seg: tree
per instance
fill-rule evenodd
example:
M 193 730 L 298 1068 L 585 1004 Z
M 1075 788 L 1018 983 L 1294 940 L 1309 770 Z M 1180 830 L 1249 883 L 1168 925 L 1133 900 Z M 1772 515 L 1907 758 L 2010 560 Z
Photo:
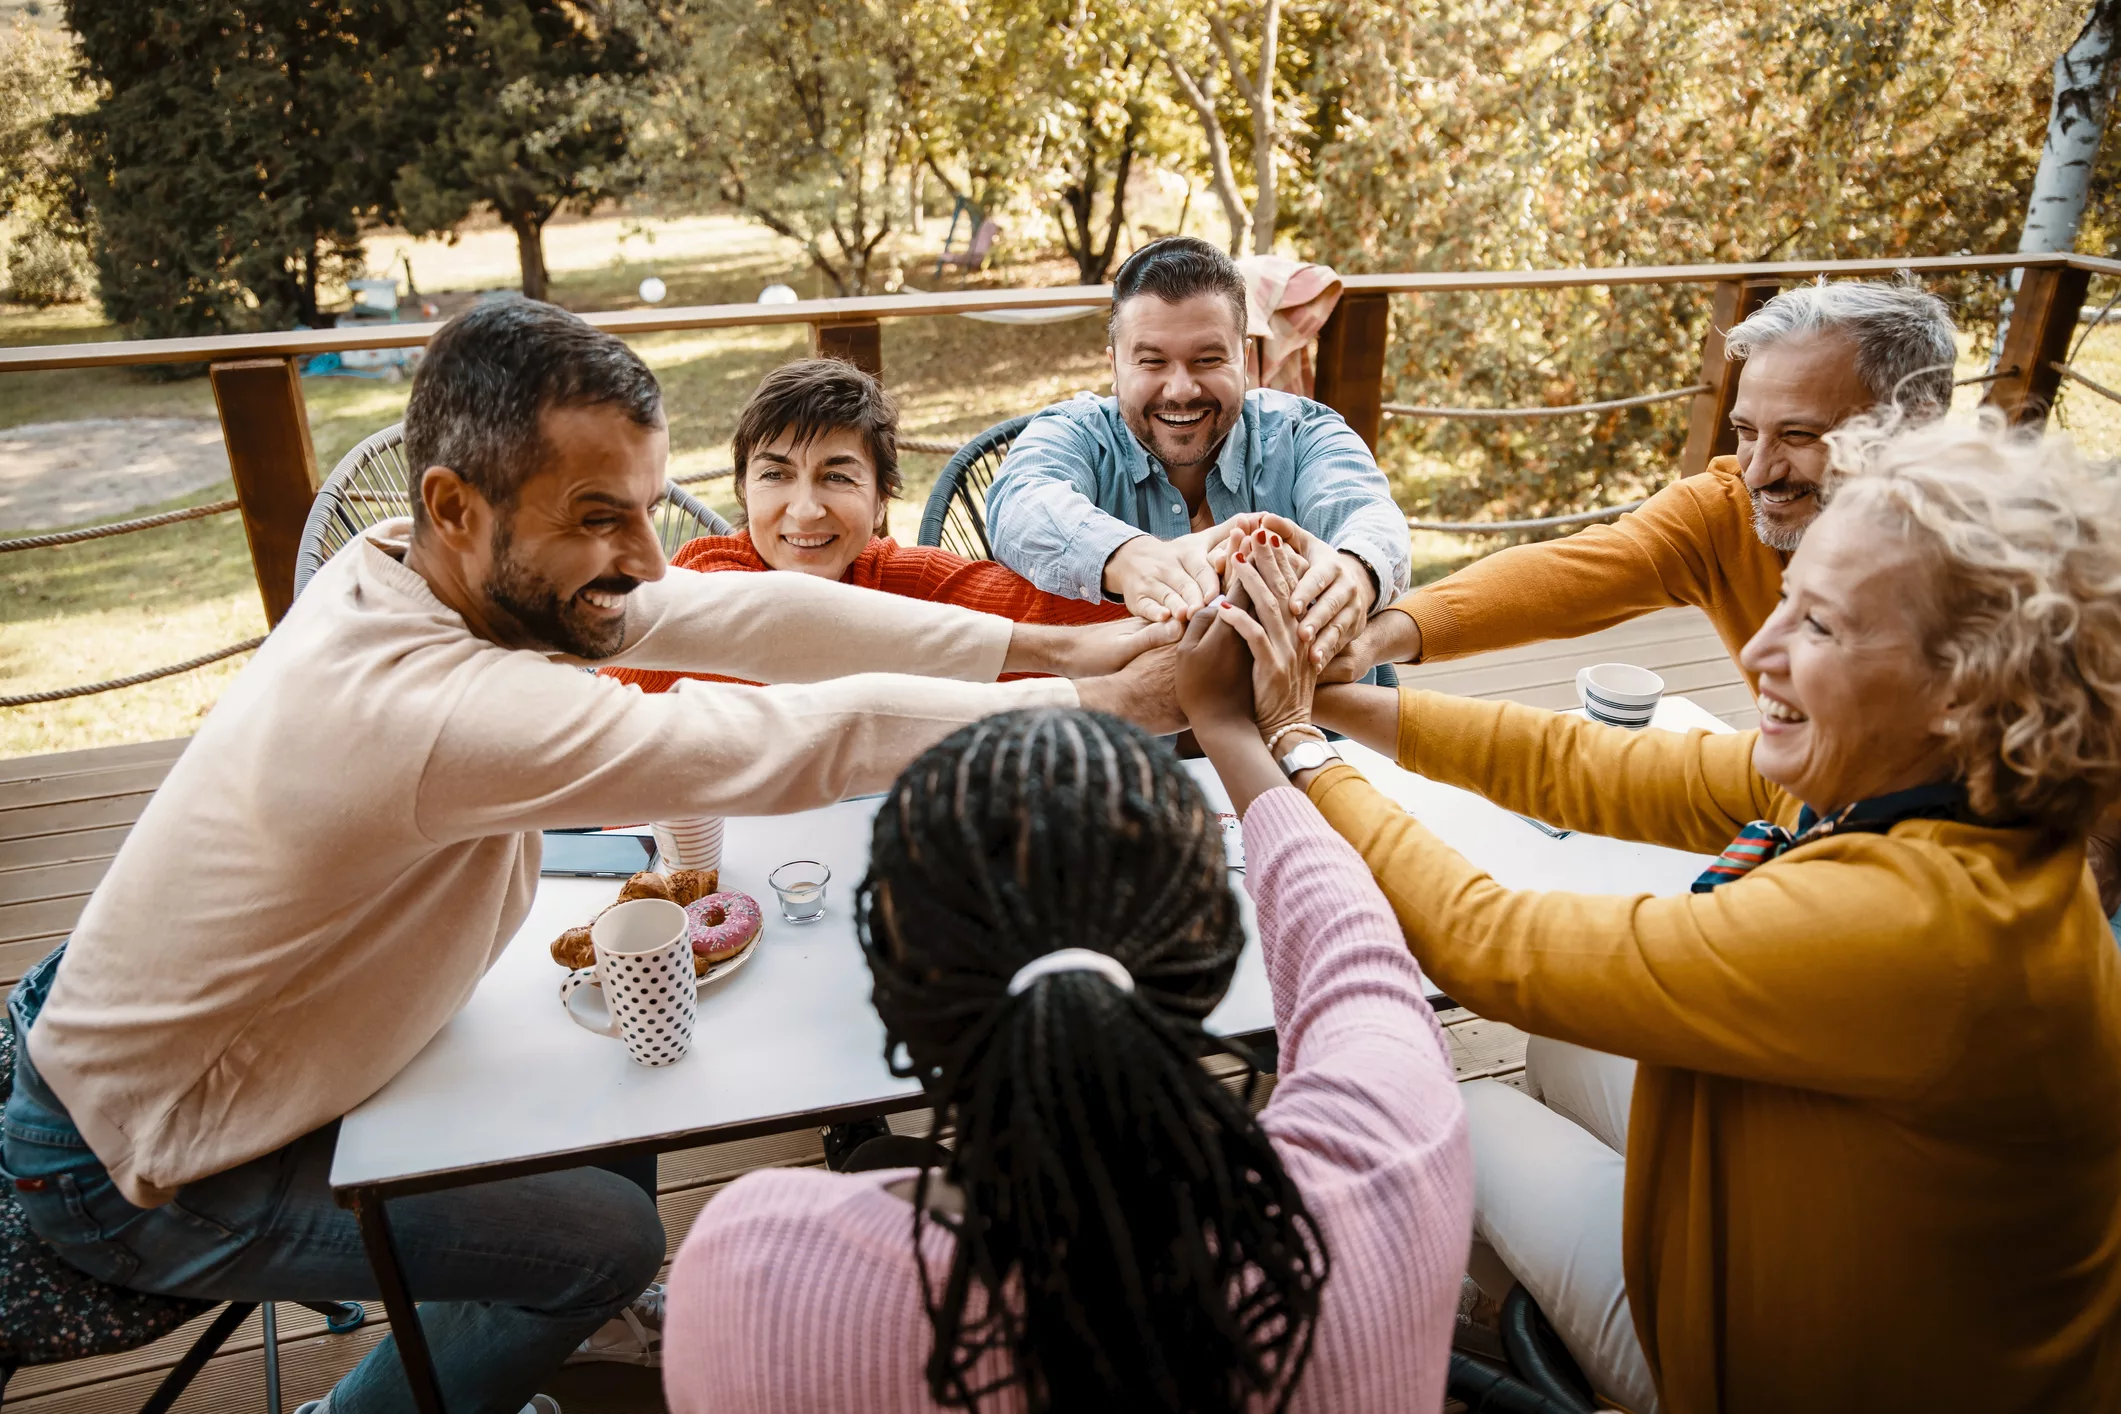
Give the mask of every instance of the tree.
M 1039 44 L 1030 56 L 1026 81 L 1047 107 L 1042 123 L 1042 184 L 1056 194 L 1055 214 L 1065 250 L 1076 263 L 1081 284 L 1100 284 L 1108 278 L 1125 223 L 1128 180 L 1136 161 L 1168 151 L 1172 116 L 1169 98 L 1155 82 L 1159 54 L 1145 10 L 1124 0 L 1047 0 L 1040 14 L 1020 17 L 1017 23 L 1034 25 Z
M 19 15 L 10 34 L 0 36 L 0 218 L 14 216 L 18 234 L 5 254 L 5 297 L 21 303 L 54 304 L 81 298 L 90 274 L 87 255 L 88 219 L 80 181 L 81 152 L 68 127 L 68 119 L 88 105 L 91 96 L 74 82 L 66 49 L 35 32 Z
M 918 8 L 886 5 L 880 0 L 696 0 L 682 23 L 683 59 L 664 83 L 660 105 L 675 136 L 660 166 L 660 189 L 677 195 L 714 195 L 766 227 L 802 244 L 812 264 L 840 296 L 868 293 L 880 249 L 896 227 L 891 189 L 925 159 L 914 121 L 925 93 Z
M 634 189 L 641 174 L 628 137 L 648 59 L 637 21 L 611 0 L 467 0 L 432 13 L 414 6 L 414 42 L 394 63 L 393 91 L 405 111 L 425 118 L 415 158 L 398 168 L 392 194 L 402 221 L 416 235 L 452 229 L 482 206 L 491 209 L 516 234 L 523 294 L 545 299 L 549 286 L 541 233 L 552 216 L 569 205 L 582 211 Z
M 2060 0 L 2009 8 L 1968 0 L 1899 7 L 1852 0 L 1801 6 L 1758 0 L 1703 7 L 1688 0 L 1356 0 L 1343 9 L 1315 71 L 1317 205 L 1304 230 L 1313 252 L 1345 270 L 1508 268 L 2002 251 L 2014 244 L 2030 187 L 2049 63 L 2076 26 Z M 1559 405 L 1691 384 L 1708 310 L 1703 292 L 1636 285 L 1578 291 L 1420 297 L 1395 306 L 1392 400 L 1482 406 Z M 1384 450 L 1402 496 L 1458 516 L 1568 510 L 1626 499 L 1669 480 L 1685 435 L 1684 404 L 1539 424 L 1391 421 Z M 1938 283 L 1970 323 L 1993 315 L 1999 289 L 1973 277 Z M 2113 183 L 2096 177 L 2088 223 L 2109 229 Z
M 98 90 L 95 104 L 70 124 L 83 146 L 84 185 L 99 237 L 94 259 L 105 312 L 140 335 L 160 336 L 319 323 L 319 289 L 363 267 L 358 220 L 388 199 L 388 173 L 380 170 L 376 89 L 362 46 L 382 26 L 347 0 L 226 0 L 171 6 L 156 0 L 69 0 L 66 18 L 78 37 L 82 74 Z
M 2121 70 L 2115 50 L 2121 47 L 2121 0 L 2097 0 L 2075 40 L 2055 61 L 2050 119 L 2018 249 L 2026 253 L 2072 249 L 2089 195 L 2114 87 Z

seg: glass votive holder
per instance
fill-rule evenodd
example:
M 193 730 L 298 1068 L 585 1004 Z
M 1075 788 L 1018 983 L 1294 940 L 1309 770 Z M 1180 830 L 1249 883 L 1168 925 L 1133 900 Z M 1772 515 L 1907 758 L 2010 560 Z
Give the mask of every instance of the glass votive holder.
M 817 860 L 799 860 L 783 864 L 773 871 L 768 880 L 779 900 L 782 918 L 792 924 L 814 922 L 825 914 L 827 884 L 831 876 L 830 868 Z

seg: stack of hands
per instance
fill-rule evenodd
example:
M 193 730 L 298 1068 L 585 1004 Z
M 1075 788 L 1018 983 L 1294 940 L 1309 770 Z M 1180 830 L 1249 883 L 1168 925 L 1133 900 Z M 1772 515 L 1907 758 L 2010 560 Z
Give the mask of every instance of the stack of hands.
M 1165 734 L 1190 726 L 1204 751 L 1213 759 L 1240 813 L 1254 796 L 1285 781 L 1275 761 L 1304 740 L 1324 740 L 1324 733 L 1311 723 L 1313 696 L 1322 670 L 1366 612 L 1361 601 L 1348 614 L 1342 575 L 1330 563 L 1348 558 L 1302 533 L 1278 518 L 1265 516 L 1218 528 L 1219 539 L 1203 552 L 1216 568 L 1198 605 L 1177 603 L 1155 621 L 1137 619 L 1108 626 L 1114 651 L 1138 653 L 1108 677 L 1078 683 L 1084 707 L 1114 712 Z M 1324 577 L 1303 546 L 1322 552 L 1330 561 Z

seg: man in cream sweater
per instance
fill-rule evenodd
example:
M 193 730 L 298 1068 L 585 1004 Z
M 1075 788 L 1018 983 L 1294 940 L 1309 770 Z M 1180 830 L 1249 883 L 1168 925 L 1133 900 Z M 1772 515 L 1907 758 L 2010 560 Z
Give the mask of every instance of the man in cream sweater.
M 217 705 L 125 842 L 65 948 L 30 972 L 9 1003 L 21 1055 L 0 1152 L 32 1226 L 78 1267 L 122 1286 L 215 1299 L 330 1299 L 376 1295 L 352 1216 L 334 1207 L 327 1180 L 338 1119 L 395 1075 L 462 1006 L 526 915 L 538 880 L 541 830 L 664 817 L 791 812 L 886 786 L 910 758 L 964 723 L 1009 707 L 1080 703 L 1172 730 L 1165 654 L 1129 661 L 1177 636 L 1173 624 L 1043 628 L 789 574 L 705 575 L 667 568 L 649 516 L 664 487 L 668 437 L 655 377 L 625 345 L 553 306 L 513 299 L 460 315 L 431 344 L 405 418 L 416 515 L 382 527 L 329 562 Z M 583 1169 L 398 1200 L 392 1220 L 451 1410 L 514 1413 L 572 1350 L 644 1291 L 665 1254 L 650 1166 L 644 1175 Z M 329 1395 L 330 1414 L 410 1408 L 396 1348 L 385 1341 Z M 696 682 L 654 697 L 579 670 L 589 662 L 711 672 L 781 685 L 753 688 Z M 1013 682 L 993 682 L 1005 669 L 1082 676 Z

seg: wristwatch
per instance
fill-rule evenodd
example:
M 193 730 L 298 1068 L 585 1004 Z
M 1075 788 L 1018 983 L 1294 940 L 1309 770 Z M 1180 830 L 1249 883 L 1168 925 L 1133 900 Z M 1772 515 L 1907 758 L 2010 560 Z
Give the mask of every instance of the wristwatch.
M 1319 740 L 1304 740 L 1280 758 L 1279 765 L 1286 775 L 1292 778 L 1300 772 L 1319 768 L 1333 761 L 1341 760 L 1339 753 L 1331 743 Z

